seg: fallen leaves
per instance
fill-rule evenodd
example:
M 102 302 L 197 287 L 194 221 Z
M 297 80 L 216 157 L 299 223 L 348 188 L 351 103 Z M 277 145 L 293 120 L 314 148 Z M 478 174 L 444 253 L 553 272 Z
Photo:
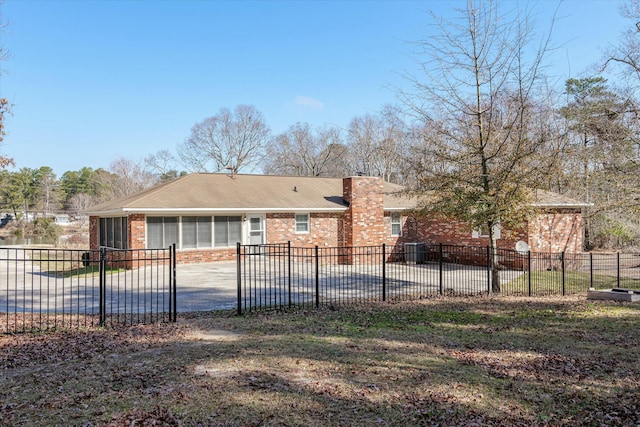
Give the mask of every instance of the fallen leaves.
M 178 324 L 0 336 L 0 424 L 45 426 L 52 425 L 119 426 L 382 425 L 389 426 L 422 425 L 506 426 L 635 425 L 640 421 L 640 351 L 635 343 L 640 339 L 640 311 L 612 303 L 592 304 L 577 300 L 489 298 L 437 298 L 423 301 L 301 312 L 273 312 L 250 316 L 224 316 L 213 313 L 182 316 Z
M 174 415 L 170 410 L 161 407 L 157 407 L 150 410 L 133 409 L 123 414 L 114 415 L 111 420 L 107 425 L 109 427 L 119 427 L 123 426 L 140 427 L 172 427 L 181 425 L 180 421 Z

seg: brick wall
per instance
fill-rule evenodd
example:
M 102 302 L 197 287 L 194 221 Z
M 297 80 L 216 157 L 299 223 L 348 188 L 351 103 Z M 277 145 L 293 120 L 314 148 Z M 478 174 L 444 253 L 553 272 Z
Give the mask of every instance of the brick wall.
M 192 249 L 186 250 L 176 250 L 176 256 L 177 262 L 180 264 L 201 263 L 236 260 L 236 254 L 237 250 L 235 246 L 231 248 L 196 250 Z
M 462 222 L 458 221 L 442 219 L 421 219 L 413 220 L 417 223 L 412 226 L 416 228 L 418 238 L 426 243 L 431 244 L 457 245 L 468 246 L 487 246 L 491 244 L 487 236 L 473 237 L 473 231 L 470 226 Z M 520 230 L 503 230 L 501 232 L 501 238 L 497 240 L 498 247 L 509 249 L 514 249 L 516 242 L 520 240 L 527 240 L 527 234 Z
M 560 209 L 540 214 L 521 229 L 517 230 L 501 230 L 501 237 L 497 243 L 499 248 L 514 249 L 516 242 L 521 240 L 528 243 L 533 252 L 569 252 L 574 253 L 581 252 L 583 247 L 582 216 L 579 210 L 564 210 Z M 398 251 L 405 242 L 423 242 L 429 244 L 436 244 L 470 246 L 486 246 L 490 245 L 488 237 L 473 237 L 471 228 L 462 222 L 442 219 L 431 219 L 408 217 L 403 217 L 402 237 L 390 237 L 386 240 L 387 245 L 394 246 Z M 387 213 L 385 223 L 390 229 L 390 220 Z
M 568 252 L 572 253 L 581 252 L 583 247 L 583 240 L 582 217 L 581 212 L 577 210 L 564 209 L 564 210 L 549 211 L 539 214 L 536 219 L 531 221 L 529 225 L 529 229 L 530 241 L 528 242 L 532 251 L 537 252 Z
M 447 245 L 476 246 L 486 246 L 490 245 L 488 237 L 473 237 L 471 227 L 461 222 L 444 219 L 431 219 L 402 216 L 402 236 L 391 236 L 391 222 L 390 213 L 386 211 L 384 222 L 388 237 L 384 240 L 390 251 L 401 252 L 405 243 L 421 242 L 430 245 L 442 244 Z M 516 242 L 520 240 L 528 241 L 527 233 L 523 230 L 512 231 L 508 230 L 501 230 L 501 237 L 498 241 L 498 247 L 509 249 L 514 249 Z
M 310 213 L 309 226 L 309 232 L 305 233 L 296 233 L 295 213 L 271 213 L 266 215 L 266 236 L 268 243 L 282 243 L 290 241 L 293 246 L 306 247 L 317 246 L 339 246 L 339 242 L 340 228 L 342 224 L 342 212 L 335 213 Z

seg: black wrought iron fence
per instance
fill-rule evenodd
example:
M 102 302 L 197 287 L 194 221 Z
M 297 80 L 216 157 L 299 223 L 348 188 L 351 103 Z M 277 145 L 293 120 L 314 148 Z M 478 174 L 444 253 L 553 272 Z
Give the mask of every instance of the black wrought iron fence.
M 586 293 L 589 288 L 601 289 L 615 287 L 640 288 L 640 254 L 566 253 L 520 252 L 500 248 L 495 253 L 488 247 L 412 244 L 392 248 L 385 245 L 364 247 L 294 247 L 286 243 L 267 245 L 237 245 L 237 267 L 238 313 L 268 308 L 281 308 L 293 306 L 312 307 L 374 301 L 418 299 L 440 295 L 466 295 L 491 293 L 494 275 L 498 275 L 501 295 L 532 296 Z
M 95 250 L 0 248 L 0 333 L 19 332 L 57 328 L 74 328 L 123 324 L 163 322 L 176 320 L 176 267 L 175 246 L 164 249 L 119 250 L 105 247 Z

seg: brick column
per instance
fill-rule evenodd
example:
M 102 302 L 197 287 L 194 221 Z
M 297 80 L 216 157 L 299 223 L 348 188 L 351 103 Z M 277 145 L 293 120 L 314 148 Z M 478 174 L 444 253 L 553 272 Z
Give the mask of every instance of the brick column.
M 89 248 L 92 250 L 97 250 L 99 247 L 99 216 L 89 216 L 89 235 L 90 239 L 89 244 Z
M 145 249 L 145 242 L 146 238 L 145 233 L 146 227 L 145 229 L 146 216 L 143 214 L 130 214 L 127 221 L 128 227 L 128 245 L 129 249 Z
M 382 177 L 349 177 L 343 179 L 343 198 L 350 205 L 345 217 L 345 227 L 344 238 L 346 246 L 378 246 L 385 242 L 386 232 L 384 220 L 384 189 Z

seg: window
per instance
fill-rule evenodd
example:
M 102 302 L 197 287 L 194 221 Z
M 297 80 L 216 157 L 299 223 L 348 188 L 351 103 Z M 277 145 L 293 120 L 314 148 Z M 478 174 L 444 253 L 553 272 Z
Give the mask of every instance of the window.
M 472 231 L 472 238 L 488 238 L 489 236 L 489 228 L 485 225 L 484 225 L 478 229 Z M 501 238 L 501 227 L 499 223 L 493 226 L 493 232 L 494 236 L 497 240 Z
M 228 247 L 233 246 L 238 242 L 242 242 L 242 217 L 238 216 L 216 216 L 214 219 L 214 247 Z
M 212 217 L 208 216 L 190 216 L 188 217 L 182 217 L 182 248 L 212 248 Z
M 120 249 L 127 249 L 128 242 L 127 233 L 127 217 L 113 217 L 111 218 L 100 218 L 100 246 L 103 246 Z
M 485 226 L 483 226 L 478 229 L 473 230 L 472 233 L 472 238 L 481 238 L 488 237 L 489 235 L 488 228 Z
M 242 242 L 242 216 L 185 216 L 183 217 L 147 217 L 147 248 L 163 248 L 178 242 L 181 249 L 190 249 L 234 246 L 238 242 Z
M 147 217 L 147 248 L 164 248 L 176 243 L 177 245 L 179 238 L 179 228 L 178 217 Z
M 295 214 L 296 233 L 308 233 L 310 229 L 309 220 L 309 214 Z
M 401 236 L 402 234 L 402 217 L 401 213 L 397 212 L 392 212 L 391 215 L 391 235 L 394 236 Z

